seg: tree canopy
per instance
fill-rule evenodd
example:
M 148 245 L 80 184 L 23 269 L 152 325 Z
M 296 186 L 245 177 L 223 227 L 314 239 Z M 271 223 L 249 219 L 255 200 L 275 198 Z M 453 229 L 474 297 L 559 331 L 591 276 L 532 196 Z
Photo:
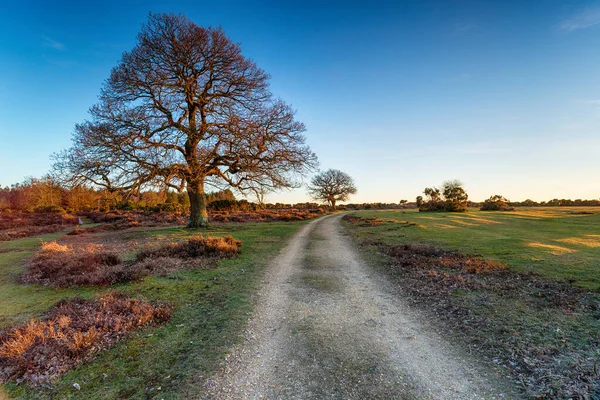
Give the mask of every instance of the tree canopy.
M 416 201 L 420 211 L 441 211 L 460 212 L 467 211 L 468 207 L 468 196 L 461 182 L 457 180 L 450 180 L 443 183 L 442 188 L 430 187 L 425 188 L 423 193 L 428 197 L 425 201 L 422 196 L 418 196 Z
M 100 101 L 90 109 L 91 118 L 75 127 L 72 148 L 53 156 L 55 176 L 73 184 L 84 182 L 112 190 L 138 191 L 147 186 L 171 187 L 179 191 L 187 190 L 191 206 L 190 227 L 207 225 L 205 183 L 219 188 L 230 186 L 242 191 L 271 190 L 299 186 L 299 177 L 316 167 L 316 156 L 305 143 L 305 126 L 294 119 L 294 111 L 284 101 L 274 98 L 269 89 L 269 75 L 241 53 L 240 44 L 233 43 L 220 28 L 200 27 L 183 16 L 167 14 L 151 14 L 137 37 L 137 43 L 131 51 L 125 52 L 101 90 Z
M 335 209 L 337 202 L 348 200 L 350 195 L 357 192 L 353 179 L 346 173 L 336 169 L 331 169 L 319 173 L 313 177 L 309 186 L 308 189 L 309 194 L 314 200 L 326 202 L 331 208 Z

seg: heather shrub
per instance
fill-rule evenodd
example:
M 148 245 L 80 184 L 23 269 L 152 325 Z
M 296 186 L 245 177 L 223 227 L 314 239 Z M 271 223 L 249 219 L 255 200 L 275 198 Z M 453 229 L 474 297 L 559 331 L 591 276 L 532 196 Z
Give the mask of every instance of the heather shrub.
M 69 226 L 78 224 L 78 219 L 75 215 L 60 213 L 22 213 L 18 212 L 12 213 L 3 213 L 0 213 L 0 241 L 7 241 L 44 234 L 58 232 L 64 230 Z
M 200 235 L 191 238 L 184 242 L 175 242 L 160 246 L 145 249 L 138 253 L 136 257 L 137 261 L 142 261 L 148 258 L 155 258 L 160 257 L 185 259 L 201 257 L 219 257 L 228 258 L 236 256 L 239 253 L 242 242 L 233 238 L 232 236 L 222 237 L 213 237 L 209 235 L 205 236 Z
M 140 278 L 134 269 L 127 268 L 116 253 L 105 250 L 102 245 L 88 245 L 82 248 L 76 249 L 68 245 L 62 245 L 55 242 L 42 243 L 41 250 L 32 258 L 26 271 L 22 276 L 22 280 L 26 283 L 30 283 L 62 287 L 86 285 L 109 285 L 134 280 Z
M 157 305 L 111 293 L 91 301 L 76 298 L 60 302 L 50 312 L 47 318 L 40 320 L 32 320 L 28 323 L 0 333 L 0 382 L 5 383 L 11 380 L 24 380 L 34 385 L 43 384 L 93 356 L 98 351 L 109 347 L 118 341 L 128 332 L 142 326 L 165 322 L 170 318 L 172 307 L 165 305 Z

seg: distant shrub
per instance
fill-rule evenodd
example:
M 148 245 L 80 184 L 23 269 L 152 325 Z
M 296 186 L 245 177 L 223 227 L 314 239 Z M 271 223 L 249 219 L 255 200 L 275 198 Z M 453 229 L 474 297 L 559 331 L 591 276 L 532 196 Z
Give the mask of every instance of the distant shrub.
M 492 195 L 489 199 L 485 200 L 480 209 L 482 211 L 514 211 L 514 207 L 510 207 L 509 200 L 504 197 L 500 195 Z
M 460 181 L 456 180 L 451 180 L 443 183 L 442 191 L 437 187 L 425 188 L 423 192 L 427 198 L 426 200 L 421 196 L 416 197 L 416 203 L 420 212 L 439 212 L 443 211 L 454 212 L 464 212 L 468 210 L 468 196 Z
M 35 236 L 63 231 L 67 228 L 63 225 L 55 224 L 57 225 L 32 226 L 16 228 L 0 231 L 0 241 L 9 241 L 27 237 Z
M 77 225 L 78 219 L 76 215 L 57 213 L 34 213 L 12 212 L 2 212 L 0 215 L 0 230 L 31 227 L 38 227 L 54 225 Z
M 380 218 L 374 217 L 359 217 L 351 215 L 346 215 L 342 219 L 353 224 L 357 224 L 359 226 L 365 227 L 378 226 L 382 225 L 386 223 L 386 221 Z
M 237 211 L 238 209 L 238 201 L 234 199 L 220 199 L 222 200 L 217 200 L 211 201 L 208 205 L 208 209 L 212 210 L 225 211 Z
M 86 360 L 90 359 L 94 353 L 111 346 L 118 341 L 128 332 L 142 326 L 166 322 L 171 317 L 172 307 L 165 305 L 154 305 L 144 301 L 125 297 L 115 293 L 111 293 L 94 300 L 73 299 L 60 302 L 51 310 L 48 317 L 42 320 L 32 320 L 28 323 L 8 330 L 0 334 L 0 383 L 5 383 L 11 380 L 24 380 L 34 385 L 44 384 Z
M 39 206 L 34 209 L 35 214 L 36 213 L 66 213 L 65 209 L 59 206 L 55 205 L 50 205 L 46 206 Z

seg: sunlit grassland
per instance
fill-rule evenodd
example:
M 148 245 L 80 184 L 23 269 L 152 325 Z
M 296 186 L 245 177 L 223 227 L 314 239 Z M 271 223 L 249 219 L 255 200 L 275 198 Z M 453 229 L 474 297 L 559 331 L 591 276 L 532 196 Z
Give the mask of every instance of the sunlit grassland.
M 383 225 L 372 227 L 365 227 L 355 232 L 364 239 L 377 240 L 387 244 L 423 242 L 471 254 L 476 254 L 505 263 L 513 270 L 521 272 L 535 272 L 549 279 L 568 281 L 585 288 L 596 290 L 600 289 L 600 208 L 590 207 L 523 207 L 511 212 L 485 212 L 472 209 L 465 213 L 447 213 L 419 212 L 415 210 L 359 211 L 354 214 L 363 217 L 376 217 L 389 221 Z M 407 221 L 417 225 L 401 223 Z
M 123 284 L 107 288 L 88 287 L 60 289 L 34 285 L 24 285 L 18 282 L 18 277 L 41 242 L 58 238 L 61 233 L 0 243 L 0 329 L 42 315 L 59 300 L 75 296 L 90 297 L 111 290 L 116 290 L 130 296 L 158 302 L 167 302 L 175 306 L 172 320 L 164 326 L 138 331 L 109 350 L 98 353 L 94 360 L 78 367 L 54 383 L 52 389 L 31 389 L 24 385 L 9 384 L 4 386 L 9 395 L 19 398 L 179 398 L 198 394 L 204 377 L 214 370 L 229 347 L 238 340 L 252 308 L 252 297 L 258 288 L 264 268 L 283 246 L 287 239 L 305 223 L 281 223 L 216 224 L 207 230 L 193 231 L 182 228 L 158 228 L 125 232 L 122 237 L 127 240 L 150 238 L 157 241 L 188 237 L 193 234 L 208 233 L 215 236 L 228 235 L 243 241 L 242 252 L 238 258 L 221 261 L 217 268 L 205 270 L 181 270 L 163 277 L 151 276 L 137 283 Z M 129 259 L 136 253 L 134 248 L 123 255 Z M 81 392 L 73 388 L 73 382 L 81 385 Z
M 520 208 L 513 212 L 485 212 L 470 210 L 466 213 L 421 213 L 416 210 L 372 211 L 358 211 L 351 214 L 368 219 L 344 221 L 345 230 L 357 242 L 369 263 L 386 274 L 419 309 L 429 315 L 434 326 L 465 349 L 477 353 L 490 368 L 496 368 L 502 373 L 510 371 L 513 380 L 527 398 L 591 398 L 598 393 L 597 368 L 600 321 L 598 313 L 600 302 L 600 208 Z M 433 259 L 426 274 L 427 265 L 411 264 L 410 257 L 400 260 L 386 255 L 390 245 L 422 243 L 499 261 L 508 267 L 509 272 L 471 274 L 445 268 L 442 260 L 438 265 Z M 535 273 L 530 275 L 516 274 L 509 271 Z

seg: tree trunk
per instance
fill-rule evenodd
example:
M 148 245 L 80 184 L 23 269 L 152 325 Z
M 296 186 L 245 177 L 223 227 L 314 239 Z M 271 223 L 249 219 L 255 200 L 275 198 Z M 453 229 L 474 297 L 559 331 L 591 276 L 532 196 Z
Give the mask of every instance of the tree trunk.
M 336 201 L 332 199 L 331 198 L 330 203 L 331 209 L 335 211 L 336 209 Z
M 187 181 L 187 190 L 190 201 L 190 221 L 188 225 L 189 228 L 199 228 L 208 226 L 208 218 L 206 197 L 204 191 L 204 183 L 203 179 L 196 179 L 193 181 Z

